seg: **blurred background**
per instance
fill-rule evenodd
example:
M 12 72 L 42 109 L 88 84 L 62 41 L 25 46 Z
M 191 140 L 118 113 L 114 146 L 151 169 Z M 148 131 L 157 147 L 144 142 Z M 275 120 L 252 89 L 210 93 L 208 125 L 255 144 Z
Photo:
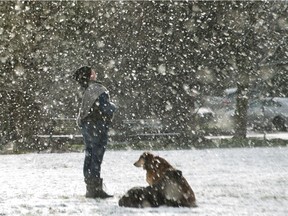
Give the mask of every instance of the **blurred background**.
M 98 77 L 109 90 L 111 98 L 118 108 L 110 134 L 115 141 L 123 141 L 131 139 L 145 139 L 161 137 L 184 137 L 186 141 L 209 135 L 230 134 L 236 137 L 245 138 L 249 130 L 274 131 L 286 131 L 288 115 L 287 83 L 288 79 L 288 55 L 287 47 L 288 37 L 287 2 L 244 2 L 216 1 L 176 2 L 157 1 L 153 2 L 131 1 L 103 1 L 67 2 L 39 1 L 28 2 L 16 1 L 11 2 L 1 1 L 0 6 L 0 44 L 0 146 L 11 145 L 16 149 L 39 149 L 47 147 L 47 142 L 40 142 L 38 138 L 48 138 L 58 134 L 73 139 L 80 134 L 75 122 L 81 97 L 81 89 L 71 78 L 71 74 L 82 65 L 91 65 L 98 73 Z

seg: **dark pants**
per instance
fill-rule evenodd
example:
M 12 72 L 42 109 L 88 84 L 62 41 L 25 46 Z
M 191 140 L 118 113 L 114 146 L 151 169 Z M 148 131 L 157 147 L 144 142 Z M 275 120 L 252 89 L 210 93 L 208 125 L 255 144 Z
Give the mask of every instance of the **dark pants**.
M 92 180 L 100 178 L 101 166 L 106 147 L 108 140 L 108 126 L 105 122 L 101 121 L 94 122 L 88 121 L 86 122 L 82 122 L 81 127 L 81 129 L 85 145 L 85 157 L 83 171 L 85 180 Z

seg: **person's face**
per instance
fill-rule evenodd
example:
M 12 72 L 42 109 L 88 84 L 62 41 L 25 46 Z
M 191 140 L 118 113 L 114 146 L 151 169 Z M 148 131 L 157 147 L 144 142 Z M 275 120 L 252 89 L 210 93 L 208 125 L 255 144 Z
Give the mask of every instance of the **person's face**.
M 95 80 L 97 79 L 97 75 L 95 71 L 92 69 L 91 71 L 90 80 L 96 81 Z

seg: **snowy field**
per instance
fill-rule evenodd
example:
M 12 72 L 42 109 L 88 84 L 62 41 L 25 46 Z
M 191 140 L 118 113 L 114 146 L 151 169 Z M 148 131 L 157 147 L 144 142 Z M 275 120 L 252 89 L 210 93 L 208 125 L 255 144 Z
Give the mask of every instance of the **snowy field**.
M 185 216 L 198 215 L 202 216 L 223 215 L 251 215 L 288 216 L 288 147 L 284 148 L 253 148 L 231 149 L 188 150 L 158 151 L 154 153 L 164 157 L 176 167 L 181 170 L 196 194 L 198 208 L 175 208 L 167 207 L 140 209 L 134 209 L 118 207 L 118 200 L 128 189 L 134 186 L 146 186 L 144 170 L 132 166 L 134 162 L 143 151 L 107 151 L 104 159 L 102 176 L 104 179 L 106 191 L 114 195 L 113 199 L 101 200 L 85 199 L 85 188 L 82 175 L 82 166 L 84 153 L 44 154 L 9 155 L 0 155 L 0 216 L 29 215 L 67 215 L 71 216 L 88 215 L 138 216 L 151 215 L 181 215 Z

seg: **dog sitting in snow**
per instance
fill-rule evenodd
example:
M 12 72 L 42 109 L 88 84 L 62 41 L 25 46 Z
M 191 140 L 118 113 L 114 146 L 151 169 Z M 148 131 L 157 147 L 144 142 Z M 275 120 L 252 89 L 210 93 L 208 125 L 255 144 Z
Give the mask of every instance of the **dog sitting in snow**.
M 134 166 L 139 167 L 143 167 L 144 170 L 146 170 L 146 180 L 149 185 L 152 185 L 157 183 L 164 175 L 167 170 L 174 170 L 174 168 L 163 158 L 158 156 L 154 156 L 154 155 L 148 152 L 144 152 L 134 164 Z
M 146 180 L 150 186 L 146 187 L 138 187 L 130 189 L 119 201 L 119 206 L 140 208 L 149 207 L 157 207 L 163 205 L 177 207 L 196 207 L 196 200 L 195 195 L 192 189 L 186 180 L 183 176 L 181 171 L 177 170 L 170 165 L 166 160 L 160 157 L 147 152 L 144 152 L 140 157 L 134 164 L 137 167 L 143 167 L 146 171 Z

